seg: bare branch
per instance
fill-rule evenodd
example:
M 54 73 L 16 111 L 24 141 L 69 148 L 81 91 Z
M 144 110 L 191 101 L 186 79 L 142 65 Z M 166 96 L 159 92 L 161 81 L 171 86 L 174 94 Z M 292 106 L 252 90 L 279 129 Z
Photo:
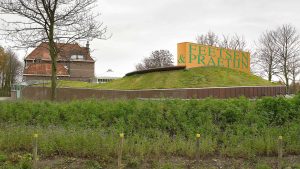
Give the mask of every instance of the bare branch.
M 48 49 L 51 57 L 52 65 L 52 99 L 55 98 L 56 80 L 56 60 L 60 50 L 58 47 L 57 43 L 71 43 L 78 40 L 106 39 L 107 27 L 102 25 L 104 24 L 96 19 L 101 14 L 93 13 L 93 10 L 96 6 L 96 0 L 0 0 L 0 12 L 3 14 L 15 15 L 21 17 L 23 20 L 8 20 L 11 18 L 2 18 L 2 27 L 0 35 L 8 41 L 14 42 L 15 47 L 26 48 L 35 46 L 45 41 L 49 45 Z
M 144 58 L 144 61 L 143 59 L 142 63 L 137 64 L 136 67 L 137 70 L 142 70 L 154 68 L 159 68 L 164 67 L 173 66 L 173 55 L 167 50 L 155 50 L 157 51 L 153 51 L 150 57 Z

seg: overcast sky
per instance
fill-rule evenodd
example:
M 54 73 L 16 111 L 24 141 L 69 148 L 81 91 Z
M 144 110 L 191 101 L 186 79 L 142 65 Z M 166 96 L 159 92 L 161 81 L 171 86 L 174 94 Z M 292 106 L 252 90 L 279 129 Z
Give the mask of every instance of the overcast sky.
M 96 60 L 96 74 L 101 74 L 110 68 L 120 74 L 124 74 L 135 69 L 135 65 L 145 57 L 149 56 L 153 50 L 166 49 L 171 51 L 176 59 L 177 53 L 176 45 L 180 42 L 195 41 L 196 35 L 212 31 L 220 35 L 225 34 L 237 34 L 243 36 L 249 44 L 248 48 L 252 48 L 254 40 L 257 40 L 260 34 L 267 29 L 273 29 L 283 24 L 291 24 L 295 26 L 300 33 L 300 0 L 98 0 L 98 5 L 97 10 L 103 15 L 99 18 L 108 26 L 109 31 L 113 36 L 108 40 L 95 40 L 91 42 L 92 55 Z

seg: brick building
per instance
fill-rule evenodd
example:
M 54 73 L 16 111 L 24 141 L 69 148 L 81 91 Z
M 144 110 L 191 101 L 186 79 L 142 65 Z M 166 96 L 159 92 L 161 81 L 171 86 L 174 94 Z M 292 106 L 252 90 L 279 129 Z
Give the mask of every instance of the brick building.
M 87 43 L 86 47 L 80 47 L 78 43 L 72 44 L 68 44 L 58 43 L 57 46 L 59 52 L 57 60 L 57 78 L 61 80 L 91 81 L 94 77 L 94 68 L 95 62 L 90 55 L 89 47 L 89 43 Z M 50 54 L 48 48 L 48 43 L 43 42 L 35 49 L 25 58 L 25 66 L 23 74 L 24 81 L 37 80 L 51 80 L 51 70 L 52 72 L 51 63 L 51 59 Z

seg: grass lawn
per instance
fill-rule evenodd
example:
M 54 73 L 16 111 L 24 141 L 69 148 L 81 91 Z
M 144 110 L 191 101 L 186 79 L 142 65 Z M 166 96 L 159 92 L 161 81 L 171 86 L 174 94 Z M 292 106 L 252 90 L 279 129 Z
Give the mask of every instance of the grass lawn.
M 85 82 L 69 81 L 59 81 L 57 86 L 61 87 L 88 88 L 107 89 L 133 90 L 138 89 L 152 89 L 175 88 L 193 88 L 216 87 L 243 86 L 266 86 L 279 85 L 276 83 L 272 83 L 259 77 L 254 75 L 241 72 L 230 69 L 219 67 L 201 67 L 197 68 L 193 68 L 185 70 L 179 70 L 147 73 L 128 76 L 108 83 L 102 84 L 93 84 Z

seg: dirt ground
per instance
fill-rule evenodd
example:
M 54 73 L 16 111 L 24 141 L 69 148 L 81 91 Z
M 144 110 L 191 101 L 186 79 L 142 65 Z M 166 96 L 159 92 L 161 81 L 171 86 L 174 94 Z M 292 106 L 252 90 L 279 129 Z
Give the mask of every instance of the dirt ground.
M 200 168 L 207 169 L 270 169 L 277 168 L 277 157 L 256 157 L 252 159 L 232 158 L 204 158 L 200 159 L 199 164 L 194 160 L 176 157 L 168 159 L 168 158 L 153 159 L 149 159 L 141 161 L 133 159 L 126 160 L 128 161 L 123 160 L 123 168 L 126 169 L 184 169 L 196 169 Z M 117 162 L 113 161 L 110 163 L 104 164 L 96 160 L 84 159 L 65 157 L 54 157 L 50 159 L 41 159 L 38 163 L 38 168 L 45 169 L 109 169 L 117 169 Z M 282 167 L 288 169 L 300 169 L 300 156 L 289 156 L 283 158 Z

